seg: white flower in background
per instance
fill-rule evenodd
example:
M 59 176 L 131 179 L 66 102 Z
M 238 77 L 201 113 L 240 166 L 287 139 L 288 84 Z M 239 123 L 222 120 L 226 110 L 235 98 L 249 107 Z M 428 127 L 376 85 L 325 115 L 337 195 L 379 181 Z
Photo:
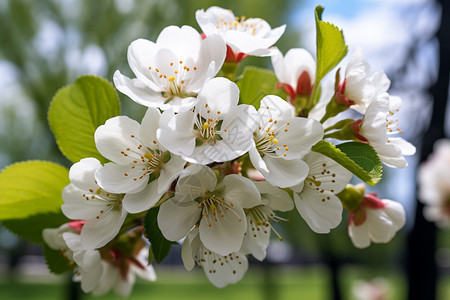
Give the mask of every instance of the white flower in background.
M 243 15 L 241 18 L 237 17 L 229 10 L 220 7 L 212 6 L 205 11 L 202 9 L 196 11 L 196 19 L 201 29 L 207 37 L 216 34 L 220 34 L 223 38 L 228 46 L 232 49 L 235 57 L 239 57 L 239 53 L 256 56 L 269 56 L 274 54 L 274 50 L 269 48 L 278 41 L 284 32 L 286 24 L 271 30 L 270 25 L 262 19 L 258 18 L 250 18 L 246 19 Z
M 276 53 L 272 56 L 271 55 L 272 64 L 276 76 L 280 84 L 290 97 L 289 101 L 293 104 L 293 102 L 297 96 L 304 96 L 309 97 L 312 91 L 315 78 L 315 71 L 316 67 L 314 59 L 309 52 L 301 48 L 293 48 L 288 51 L 284 57 L 281 52 L 277 49 Z
M 253 165 L 265 178 L 270 184 L 284 188 L 296 185 L 304 180 L 308 172 L 308 166 L 301 158 L 310 151 L 312 146 L 323 138 L 323 127 L 318 121 L 311 119 L 296 117 L 292 106 L 281 98 L 277 96 L 270 95 L 263 98 L 258 113 L 257 127 L 253 135 L 253 143 L 249 152 L 251 161 Z
M 221 288 L 237 282 L 243 278 L 248 268 L 248 261 L 246 255 L 239 251 L 233 252 L 227 255 L 221 255 L 212 251 L 205 247 L 200 238 L 198 228 L 194 228 L 187 236 L 182 245 L 182 258 L 184 266 L 188 271 L 192 270 L 197 262 L 198 267 L 203 269 L 208 279 L 217 287 Z
M 256 111 L 253 106 L 245 105 L 238 105 L 239 95 L 239 90 L 236 84 L 227 79 L 219 77 L 210 80 L 203 87 L 198 96 L 199 101 L 193 109 L 175 115 L 173 111 L 165 111 L 161 117 L 157 136 L 160 143 L 172 153 L 180 155 L 188 161 L 193 163 L 208 164 L 212 162 L 223 162 L 232 160 L 246 153 L 252 145 L 252 134 L 256 125 L 255 120 Z
M 440 226 L 448 226 L 450 223 L 450 140 L 440 140 L 435 143 L 435 149 L 426 162 L 421 165 L 418 171 L 419 198 L 425 205 L 424 210 L 424 214 L 427 220 L 431 222 L 435 222 Z
M 96 286 L 102 273 L 103 269 L 101 262 L 100 252 L 96 250 L 85 250 L 81 245 L 81 239 L 79 234 L 79 230 L 82 225 L 72 225 L 76 222 L 69 222 L 71 223 L 64 224 L 56 229 L 45 229 L 43 232 L 44 241 L 49 245 L 49 247 L 60 252 L 68 262 L 69 266 L 73 267 L 75 262 L 74 277 L 75 281 L 81 282 L 81 289 L 85 292 L 91 292 Z
M 129 296 L 132 290 L 132 288 L 136 280 L 136 276 L 148 281 L 156 281 L 156 275 L 153 267 L 149 264 L 147 259 L 148 253 L 148 247 L 143 247 L 133 259 L 125 258 L 119 258 L 119 262 L 115 264 L 106 261 L 102 261 L 103 267 L 103 271 L 98 279 L 99 283 L 91 293 L 96 296 L 103 295 L 112 289 L 118 295 L 125 297 Z
M 294 192 L 294 199 L 296 207 L 302 217 L 314 232 L 319 233 L 329 233 L 331 229 L 337 227 L 340 223 L 342 219 L 342 212 L 343 206 L 336 194 L 343 190 L 352 177 L 352 173 L 333 160 L 321 154 L 315 152 L 311 152 L 304 158 L 309 167 L 309 172 L 305 181 L 301 184 L 291 188 Z
M 94 177 L 94 173 L 101 165 L 97 159 L 93 158 L 84 158 L 70 167 L 69 176 L 71 183 L 63 189 L 62 197 L 64 202 L 61 208 L 63 212 L 69 219 L 76 220 L 87 220 L 81 231 L 81 243 L 85 249 L 93 249 L 102 247 L 112 240 L 118 233 L 126 217 L 127 213 L 122 205 L 122 201 L 123 195 L 107 192 L 100 188 Z
M 351 126 L 357 136 L 362 142 L 366 142 L 375 149 L 383 163 L 390 167 L 397 168 L 403 168 L 408 165 L 403 155 L 411 155 L 415 154 L 415 147 L 404 139 L 399 137 L 389 137 L 402 132 L 399 127 L 398 120 L 394 118 L 394 114 L 398 111 L 401 104 L 401 98 L 390 96 L 384 92 L 370 103 L 362 120 L 357 121 Z
M 190 165 L 181 174 L 176 187 L 174 196 L 161 205 L 158 215 L 158 224 L 162 233 L 168 240 L 177 241 L 184 237 L 195 225 L 199 225 L 199 235 L 202 242 L 208 249 L 221 255 L 227 255 L 240 249 L 247 225 L 244 209 L 260 205 L 261 197 L 254 183 L 249 179 L 235 174 L 227 175 L 218 185 L 215 173 L 210 168 L 200 165 Z
M 257 259 L 261 261 L 266 257 L 266 251 L 270 241 L 270 232 L 272 230 L 279 236 L 271 224 L 272 221 L 280 222 L 285 220 L 285 219 L 278 217 L 275 211 L 291 211 L 294 207 L 294 203 L 288 193 L 279 188 L 273 186 L 266 182 L 255 182 L 256 187 L 261 194 L 261 204 L 250 209 L 246 209 L 247 229 L 240 252 L 253 255 Z
M 171 154 L 160 145 L 156 137 L 156 132 L 159 126 L 160 112 L 154 108 L 149 108 L 144 117 L 141 124 L 125 116 L 114 117 L 106 121 L 105 125 L 99 126 L 95 133 L 95 140 L 97 148 L 101 154 L 112 162 L 99 167 L 95 174 L 98 185 L 104 190 L 114 193 L 127 193 L 123 200 L 123 206 L 129 213 L 137 213 L 147 210 L 153 206 L 169 188 L 172 183 L 184 168 L 185 162 L 181 157 Z
M 131 79 L 116 71 L 114 75 L 114 83 L 117 89 L 128 96 L 137 103 L 150 107 L 156 107 L 164 110 L 172 108 L 176 112 L 186 110 L 194 106 L 197 101 L 195 97 L 205 82 L 216 75 L 220 70 L 226 56 L 226 46 L 221 36 L 213 34 L 204 39 L 195 29 L 189 26 L 184 26 L 180 28 L 176 26 L 167 26 L 160 34 L 155 43 L 144 39 L 138 39 L 131 43 L 128 49 L 128 63 L 137 78 Z
M 389 283 L 385 278 L 377 277 L 369 281 L 365 281 L 359 280 L 355 282 L 352 286 L 352 292 L 354 296 L 355 296 L 357 300 L 385 300 L 389 299 Z
M 369 68 L 368 64 L 363 57 L 362 48 L 358 47 L 351 55 L 345 70 L 345 76 L 342 82 L 339 86 L 335 96 L 338 103 L 352 108 L 362 113 L 363 113 L 368 104 L 369 98 L 367 91 L 369 82 L 368 78 Z
M 405 212 L 402 205 L 393 201 L 385 199 L 378 199 L 375 193 L 365 194 L 358 208 L 350 212 L 348 226 L 348 233 L 354 246 L 358 248 L 365 248 L 369 246 L 372 241 L 376 243 L 387 243 L 395 236 L 396 232 L 404 226 L 405 222 Z

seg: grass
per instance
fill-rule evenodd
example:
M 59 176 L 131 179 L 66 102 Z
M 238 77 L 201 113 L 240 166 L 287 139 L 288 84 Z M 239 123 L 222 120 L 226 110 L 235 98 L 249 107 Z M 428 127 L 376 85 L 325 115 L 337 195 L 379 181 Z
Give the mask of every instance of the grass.
M 158 281 L 153 283 L 138 282 L 135 286 L 130 299 L 137 300 L 160 299 L 207 300 L 244 299 L 248 300 L 271 299 L 303 299 L 314 300 L 329 299 L 328 282 L 328 271 L 320 266 L 301 268 L 279 268 L 269 273 L 265 272 L 263 268 L 252 268 L 240 283 L 222 289 L 218 289 L 211 285 L 201 271 L 188 272 L 178 268 L 158 268 Z M 39 300 L 55 300 L 68 299 L 67 283 L 69 277 L 33 276 L 14 280 L 4 277 L 0 277 L 0 300 L 20 299 Z M 406 299 L 406 283 L 401 273 L 385 271 L 381 274 L 373 271 L 351 268 L 344 268 L 341 273 L 341 285 L 344 299 L 355 299 L 350 293 L 355 280 L 365 279 L 369 280 L 376 276 L 383 276 L 389 284 L 389 299 Z M 450 299 L 449 278 L 444 278 L 439 285 L 439 299 Z M 81 299 L 85 300 L 96 299 L 105 299 L 111 300 L 124 299 L 110 293 L 102 297 L 96 297 L 89 295 L 82 295 Z M 272 276 L 273 282 L 267 281 L 267 276 Z

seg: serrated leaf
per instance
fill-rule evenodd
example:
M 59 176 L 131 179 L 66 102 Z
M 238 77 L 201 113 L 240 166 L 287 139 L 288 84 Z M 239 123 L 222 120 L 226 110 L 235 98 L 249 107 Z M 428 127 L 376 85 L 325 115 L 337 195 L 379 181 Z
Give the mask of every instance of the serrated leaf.
M 381 162 L 375 150 L 370 145 L 363 143 L 351 142 L 345 143 L 335 146 L 326 141 L 321 141 L 313 146 L 312 150 L 327 156 L 336 161 L 366 183 L 373 186 L 381 180 L 382 176 L 382 167 Z
M 345 56 L 348 50 L 347 46 L 345 42 L 342 30 L 330 23 L 322 21 L 322 13 L 324 9 L 322 6 L 316 6 L 315 10 L 316 30 L 316 51 L 317 55 L 316 72 L 316 85 L 318 85 L 322 78 L 332 70 Z
M 63 202 L 61 194 L 64 187 L 69 184 L 68 169 L 55 163 L 43 161 L 27 161 L 14 164 L 7 167 L 0 174 L 0 220 L 21 219 L 31 216 L 44 213 L 58 213 Z
M 44 245 L 44 252 L 43 250 L 45 260 L 48 267 L 51 272 L 55 274 L 61 274 L 71 270 L 70 263 L 67 259 L 66 260 L 60 251 L 52 249 L 47 245 Z
M 165 238 L 161 232 L 158 226 L 157 220 L 157 216 L 159 211 L 159 207 L 151 208 L 144 219 L 144 229 L 145 235 L 148 239 L 150 241 L 152 250 L 153 256 L 155 260 L 158 264 L 162 262 L 165 257 L 169 254 L 171 247 L 173 243 Z
M 75 163 L 83 158 L 90 157 L 94 157 L 98 159 L 103 163 L 107 162 L 96 149 L 94 138 L 94 133 L 98 126 L 103 125 L 107 119 L 116 116 L 120 114 L 120 104 L 118 96 L 111 83 L 104 79 L 99 77 L 86 75 L 78 78 L 74 84 L 65 87 L 59 90 L 53 98 L 48 111 L 48 120 L 60 150 L 68 159 Z
M 259 107 L 260 101 L 264 96 L 269 95 L 276 95 L 281 97 L 285 97 L 285 93 L 282 89 L 278 89 L 275 87 L 278 81 L 276 75 L 272 72 L 268 70 L 255 67 L 246 67 L 244 70 L 242 80 L 238 83 L 240 90 L 240 103 L 245 104 L 253 105 L 257 110 Z
M 34 243 L 45 244 L 42 235 L 42 231 L 46 228 L 56 228 L 65 223 L 69 221 L 61 212 L 53 213 L 41 214 L 30 216 L 24 219 L 11 219 L 2 221 L 2 225 L 15 234 L 20 237 Z

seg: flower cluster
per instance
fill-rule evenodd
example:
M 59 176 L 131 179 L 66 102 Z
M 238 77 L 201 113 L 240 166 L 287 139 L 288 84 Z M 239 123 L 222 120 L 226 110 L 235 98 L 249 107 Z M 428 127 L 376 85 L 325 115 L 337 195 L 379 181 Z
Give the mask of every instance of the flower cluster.
M 95 143 L 99 153 L 110 162 L 103 165 L 95 158 L 82 159 L 71 167 L 69 175 L 71 183 L 64 188 L 62 211 L 72 222 L 44 232 L 44 238 L 50 247 L 61 251 L 74 269 L 75 280 L 80 280 L 83 291 L 101 294 L 113 287 L 121 294 L 128 294 L 136 274 L 151 281 L 156 278 L 149 262 L 143 262 L 140 255 L 146 248 L 142 235 L 144 218 L 151 208 L 159 209 L 155 222 L 163 237 L 169 241 L 182 243 L 182 260 L 189 271 L 196 265 L 204 270 L 207 277 L 218 288 L 241 280 L 248 268 L 248 254 L 264 261 L 272 230 L 281 238 L 272 223 L 286 220 L 279 213 L 296 209 L 309 227 L 316 233 L 327 233 L 341 223 L 344 206 L 350 212 L 349 235 L 356 247 L 367 247 L 371 242 L 388 242 L 405 222 L 403 208 L 397 203 L 352 191 L 347 185 L 352 177 L 351 159 L 324 139 L 333 138 L 371 147 L 385 165 L 399 168 L 407 166 L 403 155 L 413 155 L 415 148 L 400 137 L 390 137 L 401 132 L 393 115 L 400 106 L 401 99 L 388 95 L 389 81 L 382 71 L 371 74 L 359 48 L 351 55 L 342 79 L 338 70 L 333 88 L 316 79 L 316 61 L 305 49 L 291 49 L 284 56 L 274 45 L 284 32 L 285 25 L 272 29 L 264 20 L 234 16 L 231 11 L 217 7 L 196 12 L 196 17 L 203 34 L 188 26 L 169 26 L 162 31 L 155 42 L 142 39 L 132 42 L 128 49 L 128 62 L 136 78 L 129 78 L 117 70 L 114 75 L 114 83 L 117 89 L 147 109 L 140 123 L 125 116 L 113 117 L 95 130 Z M 264 95 L 257 103 L 240 95 L 242 87 L 234 75 L 237 64 L 248 56 L 271 56 L 273 68 L 278 81 L 273 94 Z M 340 120 L 338 114 L 350 108 L 361 114 L 359 119 Z M 315 147 L 319 142 L 328 147 L 328 151 L 321 151 Z M 336 159 L 335 155 L 343 156 L 348 160 Z

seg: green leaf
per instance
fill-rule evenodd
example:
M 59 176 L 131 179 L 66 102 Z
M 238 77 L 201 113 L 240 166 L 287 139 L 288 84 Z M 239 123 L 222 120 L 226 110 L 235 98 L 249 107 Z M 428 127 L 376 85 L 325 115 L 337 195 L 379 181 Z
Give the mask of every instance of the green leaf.
M 322 140 L 312 147 L 312 150 L 327 156 L 336 161 L 366 183 L 373 186 L 381 180 L 382 176 L 382 169 L 381 162 L 375 150 L 369 145 L 364 143 L 350 142 L 345 143 L 335 146 L 328 142 Z
M 44 213 L 58 213 L 63 202 L 61 194 L 64 187 L 69 183 L 68 170 L 64 167 L 54 163 L 43 161 L 27 161 L 11 165 L 4 169 L 0 174 L 0 220 L 17 219 L 22 219 L 31 216 Z
M 316 42 L 317 50 L 316 79 L 315 86 L 317 86 L 324 76 L 330 72 L 345 56 L 347 53 L 348 49 L 344 39 L 343 32 L 334 25 L 327 22 L 322 21 L 322 13 L 324 9 L 322 6 L 316 6 L 315 10 L 316 28 L 316 35 L 317 33 Z
M 285 93 L 282 89 L 278 89 L 275 87 L 278 81 L 276 75 L 272 72 L 268 70 L 255 67 L 246 67 L 244 70 L 242 80 L 238 83 L 240 90 L 240 99 L 241 103 L 246 104 L 253 105 L 257 109 L 259 109 L 260 101 L 264 96 L 269 95 L 276 95 L 285 98 Z
M 65 258 L 64 257 L 60 251 L 52 249 L 47 245 L 44 245 L 44 251 L 43 251 L 46 263 L 50 271 L 55 274 L 61 274 L 71 270 L 71 263 Z
M 2 221 L 2 225 L 15 234 L 22 238 L 34 243 L 45 244 L 42 235 L 42 231 L 46 228 L 57 228 L 61 225 L 70 221 L 60 212 L 56 213 L 50 213 L 34 215 L 24 219 L 11 219 Z
M 165 257 L 169 254 L 171 247 L 173 243 L 165 238 L 161 232 L 158 226 L 157 221 L 157 216 L 159 211 L 159 207 L 155 207 L 150 209 L 146 216 L 144 220 L 144 233 L 147 238 L 150 241 L 154 259 L 158 264 L 162 262 Z
M 102 78 L 93 76 L 86 75 L 78 78 L 74 84 L 65 87 L 59 90 L 53 98 L 48 111 L 48 120 L 52 131 L 55 137 L 60 150 L 68 159 L 75 163 L 83 158 L 90 157 L 94 157 L 98 159 L 103 163 L 107 162 L 96 149 L 94 138 L 94 133 L 98 126 L 104 124 L 106 120 L 120 114 L 120 103 L 116 92 L 111 83 Z

